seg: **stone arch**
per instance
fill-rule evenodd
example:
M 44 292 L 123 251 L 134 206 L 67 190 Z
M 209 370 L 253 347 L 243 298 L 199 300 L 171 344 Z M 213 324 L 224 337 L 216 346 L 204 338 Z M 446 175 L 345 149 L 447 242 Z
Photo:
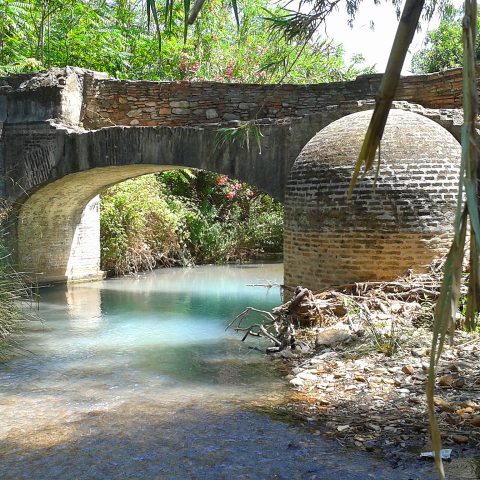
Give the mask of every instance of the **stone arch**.
M 36 135 L 21 131 L 17 139 L 25 137 L 23 150 L 15 146 L 9 156 L 12 181 L 8 194 L 10 199 L 18 205 L 13 244 L 18 269 L 45 281 L 62 281 L 96 278 L 100 275 L 99 262 L 99 212 L 97 196 L 104 188 L 132 177 L 170 169 L 190 167 L 223 173 L 254 185 L 277 199 L 283 199 L 285 172 L 288 168 L 289 156 L 279 154 L 286 140 L 282 138 L 285 132 L 265 127 L 269 142 L 261 153 L 254 143 L 248 149 L 238 145 L 226 145 L 216 148 L 216 131 L 202 128 L 176 127 L 115 127 L 85 132 L 73 132 L 54 126 L 46 127 L 42 125 Z M 43 139 L 39 144 L 32 143 L 32 137 Z M 21 151 L 24 159 L 15 158 Z
M 129 165 L 113 167 L 101 167 L 69 175 L 45 185 L 38 189 L 23 202 L 17 214 L 17 237 L 16 254 L 18 268 L 41 281 L 68 281 L 96 279 L 101 278 L 100 257 L 99 193 L 107 187 L 136 176 L 159 172 L 166 169 L 155 165 Z
M 132 165 L 98 167 L 65 176 L 60 179 L 41 186 L 22 203 L 16 216 L 16 248 L 17 268 L 39 283 L 96 280 L 104 277 L 100 267 L 100 202 L 99 195 L 105 188 L 135 177 L 186 167 L 170 165 Z
M 284 251 L 286 284 L 301 285 L 317 290 L 333 285 L 358 281 L 391 279 L 411 268 L 418 270 L 435 258 L 446 252 L 451 236 L 458 182 L 458 170 L 460 159 L 460 146 L 457 140 L 441 126 L 419 114 L 397 109 L 390 112 L 382 144 L 382 166 L 376 187 L 373 191 L 374 174 L 370 174 L 360 181 L 351 201 L 347 201 L 346 194 L 354 163 L 358 155 L 372 110 L 347 115 L 323 128 L 304 148 L 294 164 L 287 182 L 285 201 L 285 232 Z

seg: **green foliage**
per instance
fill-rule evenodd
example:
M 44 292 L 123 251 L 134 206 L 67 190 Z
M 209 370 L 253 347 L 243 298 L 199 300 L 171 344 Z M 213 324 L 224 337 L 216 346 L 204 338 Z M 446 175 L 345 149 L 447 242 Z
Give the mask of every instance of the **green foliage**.
M 173 264 L 180 246 L 177 235 L 179 228 L 178 220 L 161 194 L 158 184 L 154 176 L 144 176 L 124 182 L 110 188 L 102 195 L 101 212 L 101 258 L 103 270 L 117 274 L 124 274 L 152 268 L 159 264 L 168 265 Z
M 127 181 L 109 189 L 102 195 L 101 214 L 102 268 L 113 274 L 124 274 L 152 268 L 158 265 L 220 263 L 246 259 L 266 253 L 281 253 L 283 241 L 283 207 L 270 197 L 245 184 L 224 175 L 186 169 L 166 172 L 160 175 L 150 175 Z
M 5 240 L 6 233 L 5 228 L 5 224 L 7 220 L 7 209 L 2 205 L 0 208 L 0 360 L 4 360 L 16 345 L 14 341 L 14 335 L 21 332 L 29 315 L 25 308 L 22 305 L 25 300 L 32 300 L 33 297 L 31 289 L 25 284 L 21 276 L 12 268 Z
M 456 10 L 451 8 L 446 10 L 444 15 L 437 29 L 428 32 L 423 49 L 415 54 L 412 59 L 412 70 L 417 73 L 431 73 L 462 66 L 463 60 L 462 29 L 461 23 L 463 14 L 462 10 Z M 477 27 L 476 56 L 476 60 L 480 62 L 480 38 Z M 480 17 L 476 22 L 480 28 Z
M 250 141 L 253 139 L 261 154 L 261 137 L 262 135 L 259 126 L 253 121 L 244 122 L 240 127 L 232 128 L 218 128 L 216 135 L 216 148 L 220 148 L 225 145 L 237 143 L 241 148 L 246 147 L 248 151 L 250 148 Z
M 31 295 L 29 289 L 23 282 L 19 274 L 14 271 L 9 264 L 5 257 L 0 260 L 0 360 L 4 360 L 9 352 L 15 344 L 12 339 L 14 334 L 18 334 L 23 328 L 26 318 L 26 314 L 22 310 L 21 303 L 26 297 Z
M 349 79 L 365 71 L 358 69 L 357 59 L 350 65 L 345 64 L 341 48 L 323 40 L 311 41 L 304 45 L 291 44 L 281 39 L 273 41 L 268 31 L 268 22 L 264 19 L 267 0 L 244 0 L 237 20 L 221 0 L 208 0 L 184 42 L 184 7 L 191 2 L 183 4 L 169 0 L 168 15 L 162 11 L 158 18 L 162 36 L 162 50 L 159 56 L 157 23 L 152 15 L 149 23 L 142 1 L 66 0 L 31 0 L 27 1 L 5 0 L 0 13 L 0 74 L 35 70 L 57 66 L 73 65 L 102 71 L 119 78 L 213 80 L 219 81 L 270 82 L 285 81 L 301 83 Z M 153 15 L 151 3 L 148 12 Z

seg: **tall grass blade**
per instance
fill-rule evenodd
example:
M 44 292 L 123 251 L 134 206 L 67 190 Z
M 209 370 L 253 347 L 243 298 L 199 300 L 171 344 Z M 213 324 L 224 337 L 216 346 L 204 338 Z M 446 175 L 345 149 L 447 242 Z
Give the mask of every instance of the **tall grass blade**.
M 470 269 L 466 321 L 467 328 L 474 328 L 479 306 L 480 291 L 479 280 L 480 226 L 478 207 L 478 141 L 475 125 L 478 109 L 476 78 L 476 61 L 475 48 L 477 13 L 477 1 L 465 0 L 463 30 L 464 57 L 463 78 L 463 92 L 464 124 L 462 130 L 462 155 L 458 201 L 454 238 L 445 266 L 444 279 L 434 315 L 434 326 L 430 359 L 430 367 L 427 386 L 427 399 L 433 449 L 435 453 L 435 463 L 441 480 L 446 479 L 440 454 L 441 446 L 441 437 L 435 414 L 434 397 L 436 366 L 441 355 L 447 333 L 453 334 L 456 310 L 460 293 L 460 286 L 466 238 L 467 224 L 470 223 Z M 465 200 L 462 190 L 464 186 Z
M 386 69 L 378 93 L 375 108 L 358 158 L 355 165 L 354 170 L 348 191 L 348 198 L 351 198 L 354 189 L 363 165 L 366 172 L 372 168 L 375 159 L 375 155 L 384 131 L 388 116 L 400 77 L 400 75 L 408 49 L 418 25 L 419 20 L 425 1 L 423 0 L 407 0 L 405 4 L 390 54 Z

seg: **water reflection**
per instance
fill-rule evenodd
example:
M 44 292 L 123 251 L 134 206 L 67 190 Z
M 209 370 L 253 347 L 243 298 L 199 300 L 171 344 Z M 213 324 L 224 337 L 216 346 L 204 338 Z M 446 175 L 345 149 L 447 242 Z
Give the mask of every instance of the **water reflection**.
M 75 330 L 96 330 L 101 327 L 102 322 L 101 297 L 99 288 L 86 288 L 80 285 L 70 285 L 65 288 L 65 299 L 71 328 Z

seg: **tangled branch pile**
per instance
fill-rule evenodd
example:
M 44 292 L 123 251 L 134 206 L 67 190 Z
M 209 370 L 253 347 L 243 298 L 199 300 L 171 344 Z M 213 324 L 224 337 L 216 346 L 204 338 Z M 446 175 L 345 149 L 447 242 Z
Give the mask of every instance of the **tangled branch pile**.
M 410 271 L 393 281 L 375 282 L 363 282 L 346 285 L 315 294 L 309 290 L 300 286 L 295 289 L 283 286 L 284 290 L 293 290 L 293 296 L 289 301 L 269 312 L 249 307 L 237 316 L 227 328 L 233 327 L 235 331 L 244 333 L 242 341 L 246 340 L 249 336 L 264 337 L 271 341 L 273 345 L 267 349 L 268 354 L 289 348 L 293 350 L 299 347 L 299 327 L 315 327 L 317 330 L 341 323 L 349 328 L 351 334 L 360 336 L 365 330 L 369 331 L 381 350 L 386 335 L 394 341 L 395 328 L 400 325 L 419 326 L 428 326 L 432 323 L 434 306 L 440 291 L 443 261 L 436 261 L 430 265 L 426 273 L 414 273 Z M 253 313 L 257 313 L 262 318 L 262 322 L 246 325 L 246 319 Z M 458 319 L 460 324 L 463 318 L 459 311 Z M 390 344 L 387 349 L 395 349 L 395 344 Z

